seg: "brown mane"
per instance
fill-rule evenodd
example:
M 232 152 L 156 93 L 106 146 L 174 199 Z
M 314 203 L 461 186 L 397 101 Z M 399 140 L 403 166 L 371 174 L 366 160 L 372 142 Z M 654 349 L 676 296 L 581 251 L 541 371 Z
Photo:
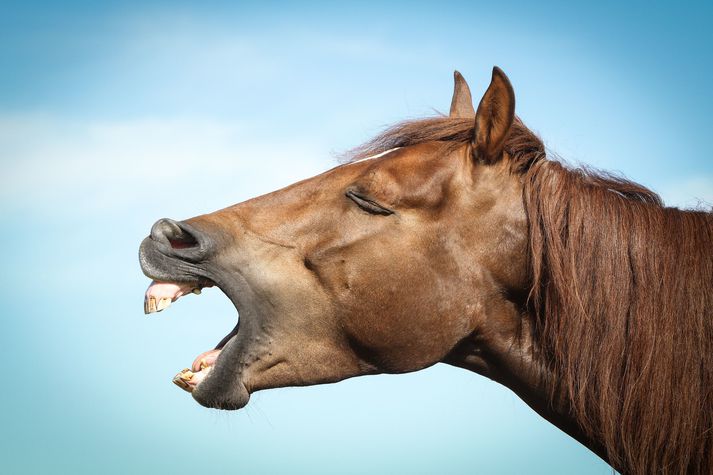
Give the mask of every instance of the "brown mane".
M 346 162 L 358 160 L 382 153 L 393 148 L 404 147 L 432 141 L 443 142 L 446 152 L 450 149 L 455 149 L 471 141 L 474 133 L 474 119 L 452 118 L 445 116 L 428 118 L 402 122 L 390 127 L 370 141 L 350 151 L 343 157 Z M 527 128 L 517 117 L 510 129 L 508 139 L 505 145 L 505 151 L 514 159 L 513 164 L 518 171 L 525 171 L 535 162 L 545 158 L 545 151 L 544 146 L 538 137 Z
M 552 398 L 562 398 L 585 433 L 601 441 L 613 466 L 630 473 L 713 473 L 713 213 L 665 208 L 657 195 L 642 186 L 619 177 L 580 168 L 572 169 L 547 159 L 543 143 L 516 118 L 505 144 L 505 152 L 512 158 L 513 170 L 524 177 L 523 201 L 528 215 L 531 282 L 530 300 L 536 355 L 559 382 Z M 391 149 L 431 141 L 442 141 L 446 147 L 458 147 L 472 140 L 474 120 L 439 117 L 400 123 L 351 153 L 352 161 Z

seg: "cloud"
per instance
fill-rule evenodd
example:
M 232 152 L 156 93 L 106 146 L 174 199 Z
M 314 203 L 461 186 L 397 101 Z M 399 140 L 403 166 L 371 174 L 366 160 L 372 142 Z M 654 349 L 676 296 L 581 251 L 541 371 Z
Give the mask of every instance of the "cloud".
M 124 121 L 69 121 L 58 117 L 32 116 L 8 117 L 0 117 L 0 161 L 3 171 L 0 181 L 0 210 L 52 214 L 88 215 L 111 212 L 123 212 L 139 207 L 174 207 L 179 210 L 182 204 L 194 209 L 203 206 L 222 207 L 318 173 L 333 163 L 327 147 L 308 139 L 289 137 L 272 140 L 261 139 L 248 125 L 238 122 L 196 119 L 147 119 Z

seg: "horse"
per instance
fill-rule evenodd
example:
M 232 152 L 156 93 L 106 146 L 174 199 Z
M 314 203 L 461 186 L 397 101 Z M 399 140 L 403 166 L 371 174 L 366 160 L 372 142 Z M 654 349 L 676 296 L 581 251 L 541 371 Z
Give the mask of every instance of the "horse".
M 621 473 L 713 473 L 713 212 L 667 208 L 653 191 L 619 176 L 570 166 L 549 158 L 541 140 L 515 115 L 515 95 L 508 77 L 495 66 L 489 86 L 475 109 L 468 84 L 457 70 L 449 114 L 399 123 L 355 150 L 340 166 L 285 188 L 217 211 L 181 221 L 160 218 L 140 245 L 139 258 L 143 273 L 153 280 L 145 296 L 145 312 L 162 311 L 182 295 L 215 285 L 227 295 L 239 313 L 238 325 L 213 349 L 202 354 L 173 380 L 205 407 L 234 410 L 245 406 L 253 392 L 273 388 L 331 383 L 360 375 L 413 372 L 441 362 L 473 371 L 508 387 L 541 416 L 589 448 Z

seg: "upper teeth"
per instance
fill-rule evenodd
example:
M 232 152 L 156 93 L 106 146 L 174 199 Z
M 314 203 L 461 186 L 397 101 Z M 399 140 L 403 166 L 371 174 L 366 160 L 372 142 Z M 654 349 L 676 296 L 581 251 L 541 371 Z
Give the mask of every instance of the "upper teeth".
M 157 310 L 159 312 L 170 306 L 171 302 L 171 298 L 161 298 L 158 303 Z
M 159 312 L 167 308 L 171 305 L 172 301 L 169 297 L 160 298 L 157 303 L 157 299 L 155 297 L 148 297 L 144 303 L 144 308 L 145 314 Z
M 155 312 L 156 312 L 156 303 L 154 297 L 149 297 L 151 298 L 146 298 L 144 302 L 144 310 L 145 314 L 149 314 Z
M 147 291 L 144 302 L 144 313 L 149 314 L 159 312 L 169 307 L 173 301 L 190 292 L 197 295 L 201 294 L 201 287 L 191 288 L 182 284 L 160 283 L 152 282 Z

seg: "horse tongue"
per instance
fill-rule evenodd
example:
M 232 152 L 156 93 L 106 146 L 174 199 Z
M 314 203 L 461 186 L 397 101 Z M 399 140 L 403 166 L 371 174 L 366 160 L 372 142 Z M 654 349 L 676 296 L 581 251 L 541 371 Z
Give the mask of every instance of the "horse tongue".
M 145 293 L 144 310 L 146 314 L 162 311 L 181 296 L 191 292 L 196 288 L 196 284 L 162 282 L 152 281 Z

